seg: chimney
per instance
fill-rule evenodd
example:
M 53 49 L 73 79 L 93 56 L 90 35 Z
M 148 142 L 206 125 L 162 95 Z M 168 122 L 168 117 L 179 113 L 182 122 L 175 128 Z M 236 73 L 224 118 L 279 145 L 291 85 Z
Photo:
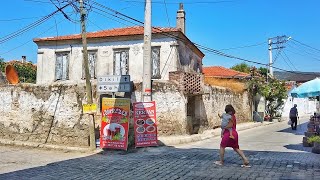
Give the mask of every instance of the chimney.
M 177 12 L 177 28 L 180 28 L 183 34 L 184 33 L 185 35 L 185 14 L 186 14 L 183 8 L 183 3 L 180 3 L 179 6 L 179 10 Z
M 26 63 L 26 56 L 22 56 L 21 62 L 24 63 Z

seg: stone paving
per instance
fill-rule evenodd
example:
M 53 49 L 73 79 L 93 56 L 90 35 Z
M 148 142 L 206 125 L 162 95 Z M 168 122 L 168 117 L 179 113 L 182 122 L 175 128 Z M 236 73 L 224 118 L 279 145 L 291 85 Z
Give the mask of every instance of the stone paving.
M 213 162 L 219 158 L 217 149 L 219 138 L 213 138 L 209 140 L 173 147 L 163 147 L 140 149 L 134 149 L 127 152 L 117 151 L 105 151 L 101 153 L 79 158 L 50 163 L 42 166 L 0 174 L 0 179 L 117 179 L 219 179 L 316 179 L 320 179 L 320 155 L 316 154 L 310 153 L 310 148 L 303 148 L 301 142 L 305 124 L 301 125 L 300 131 L 294 132 L 289 129 L 284 121 L 283 123 L 257 128 L 239 133 L 240 138 L 244 137 L 239 146 L 244 145 L 244 152 L 251 162 L 252 168 L 240 168 L 241 162 L 239 157 L 230 148 L 226 152 L 224 166 L 217 166 Z M 258 141 L 266 142 L 266 146 L 256 146 Z M 271 134 L 276 134 L 274 138 Z M 259 135 L 259 139 L 254 135 Z

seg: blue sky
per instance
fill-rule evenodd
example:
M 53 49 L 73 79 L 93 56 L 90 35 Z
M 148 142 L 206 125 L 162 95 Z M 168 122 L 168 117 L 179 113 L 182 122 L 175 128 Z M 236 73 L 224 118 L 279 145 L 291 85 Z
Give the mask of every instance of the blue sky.
M 220 50 L 227 54 L 262 63 L 268 63 L 268 38 L 283 35 L 291 36 L 293 40 L 289 40 L 277 57 L 278 50 L 273 51 L 275 62 L 274 66 L 288 70 L 311 71 L 319 72 L 320 58 L 320 0 L 314 0 L 303 1 L 297 0 L 232 0 L 228 1 L 218 0 L 152 0 L 152 26 L 169 27 L 176 26 L 176 14 L 179 2 L 183 2 L 186 13 L 186 35 L 194 42 L 213 49 Z M 80 33 L 79 16 L 70 7 L 64 10 L 75 22 L 67 21 L 60 12 L 44 23 L 10 40 L 0 44 L 0 56 L 6 60 L 20 59 L 22 55 L 27 55 L 27 59 L 36 63 L 37 45 L 31 40 L 36 37 L 44 37 Z M 6 35 L 16 31 L 57 10 L 49 0 L 11 0 L 2 2 L 2 11 L 0 11 L 0 40 Z M 95 9 L 89 12 L 88 31 L 98 31 L 104 29 L 131 26 L 135 25 Z M 144 14 L 144 0 L 94 0 L 99 3 L 142 21 Z M 203 51 L 206 55 L 203 61 L 204 66 L 216 65 L 230 67 L 243 61 L 223 57 Z M 245 48 L 229 49 L 236 47 L 250 46 L 257 45 Z M 91 5 L 93 0 L 88 1 Z M 310 47 L 304 46 L 303 44 L 309 45 Z

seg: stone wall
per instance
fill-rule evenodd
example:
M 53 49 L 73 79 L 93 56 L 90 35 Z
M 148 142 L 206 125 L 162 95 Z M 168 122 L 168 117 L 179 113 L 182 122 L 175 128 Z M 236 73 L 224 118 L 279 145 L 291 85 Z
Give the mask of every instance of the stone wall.
M 251 105 L 251 101 L 247 92 L 239 93 L 234 92 L 228 89 L 220 87 L 205 86 L 204 90 L 204 94 L 202 98 L 203 113 L 201 113 L 201 125 L 202 129 L 205 129 L 220 126 L 220 120 L 217 113 L 224 114 L 224 109 L 227 104 L 232 104 L 236 111 L 236 116 L 238 124 L 239 123 L 252 120 L 252 116 L 251 114 L 252 110 Z
M 88 146 L 88 118 L 82 115 L 82 100 L 85 95 L 84 92 L 84 87 L 72 86 L 51 86 L 45 87 L 28 84 L 13 86 L 0 86 L 0 138 L 15 141 L 25 141 L 55 144 L 66 144 L 72 146 Z
M 88 146 L 89 133 L 88 124 L 88 116 L 82 114 L 82 104 L 85 103 L 85 89 L 84 85 L 65 85 L 43 86 L 27 84 L 21 84 L 17 86 L 0 86 L 0 139 L 5 139 L 15 141 L 23 141 L 43 143 L 72 146 Z M 250 113 L 249 99 L 247 93 L 237 94 L 226 89 L 208 86 L 205 87 L 203 95 L 194 96 L 191 106 L 189 101 L 189 107 L 194 108 L 195 116 L 189 123 L 190 117 L 187 116 L 187 103 L 191 98 L 180 92 L 176 83 L 168 81 L 153 81 L 153 100 L 156 101 L 158 128 L 158 132 L 159 136 L 163 136 L 183 134 L 201 133 L 202 131 L 219 125 L 220 121 L 217 114 L 223 112 L 225 105 L 231 103 L 235 108 L 237 112 L 237 117 L 240 122 L 249 120 L 251 116 Z M 117 97 L 124 97 L 131 98 L 131 102 L 133 103 L 141 100 L 141 83 L 135 83 L 133 93 L 117 93 Z M 96 121 L 96 135 L 99 136 L 99 132 L 101 113 L 99 112 L 95 115 Z M 99 108 L 99 100 L 100 95 L 95 92 L 93 94 Z M 131 128 L 129 140 L 133 141 L 132 133 L 133 121 L 131 118 L 130 122 Z M 196 132 L 191 128 L 197 128 Z M 104 95 L 107 97 L 112 95 Z M 95 89 L 95 84 L 92 88 Z

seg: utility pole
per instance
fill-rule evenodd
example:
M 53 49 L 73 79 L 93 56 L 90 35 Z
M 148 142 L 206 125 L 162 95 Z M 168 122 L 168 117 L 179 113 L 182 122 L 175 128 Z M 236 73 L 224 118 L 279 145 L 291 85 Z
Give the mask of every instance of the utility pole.
M 85 22 L 86 18 L 86 13 L 83 6 L 83 0 L 79 0 L 80 6 L 81 27 L 81 31 L 83 48 L 83 60 L 85 71 L 86 86 L 87 102 L 88 104 L 92 104 L 93 103 L 92 96 L 92 88 L 90 80 L 91 78 L 89 73 L 88 60 L 87 42 L 86 31 L 86 26 Z M 94 114 L 89 114 L 89 131 L 90 147 L 92 150 L 96 149 L 95 130 Z
M 268 39 L 268 41 L 269 49 L 268 47 L 269 53 L 269 65 L 268 63 L 269 68 L 269 72 L 272 77 L 273 75 L 273 65 L 272 50 L 275 49 L 282 49 L 286 47 L 282 45 L 287 42 L 291 37 L 288 37 L 284 35 L 283 36 L 279 36 L 271 38 Z M 275 46 L 277 47 L 272 47 L 273 44 L 277 45 Z M 276 42 L 271 41 L 273 40 L 276 40 Z
M 268 39 L 269 51 L 269 72 L 272 77 L 273 75 L 273 68 L 272 65 L 273 64 L 272 60 L 273 62 L 272 57 L 272 38 L 270 38 Z M 267 75 L 268 77 L 268 72 Z
M 144 102 L 148 102 L 152 100 L 152 96 L 151 77 L 151 37 L 152 33 L 151 22 L 151 0 L 146 0 L 145 7 L 145 12 L 144 31 L 144 35 L 143 64 L 143 74 L 142 93 L 142 101 Z

